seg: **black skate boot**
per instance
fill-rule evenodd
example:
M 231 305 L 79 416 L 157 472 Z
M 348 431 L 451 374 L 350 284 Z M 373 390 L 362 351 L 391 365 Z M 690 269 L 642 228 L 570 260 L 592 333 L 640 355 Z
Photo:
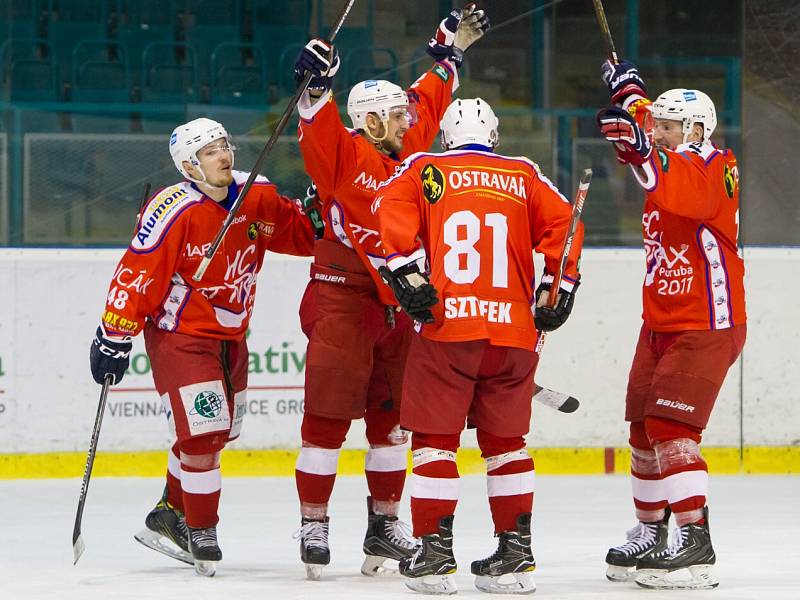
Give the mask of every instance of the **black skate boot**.
M 324 520 L 313 520 L 302 516 L 301 523 L 301 528 L 295 533 L 293 537 L 300 540 L 301 559 L 306 567 L 307 578 L 311 580 L 319 580 L 321 575 L 322 567 L 330 563 L 330 550 L 328 541 L 329 529 L 329 517 L 325 516 Z
M 135 539 L 146 546 L 170 557 L 188 564 L 194 564 L 194 560 L 189 550 L 188 531 L 183 513 L 170 504 L 167 499 L 167 488 L 165 487 L 162 497 L 145 519 L 146 528 L 134 535 Z
M 663 518 L 659 521 L 651 523 L 640 522 L 626 533 L 627 541 L 622 545 L 609 549 L 605 560 L 608 566 L 606 576 L 610 581 L 621 582 L 633 580 L 636 574 L 637 561 L 665 549 L 667 545 L 668 533 L 668 523 L 671 513 L 669 507 L 667 507 Z
M 517 516 L 517 530 L 498 533 L 498 548 L 490 557 L 472 562 L 471 571 L 476 577 L 475 584 L 478 589 L 487 593 L 508 594 L 523 594 L 535 592 L 536 588 L 532 574 L 536 567 L 531 548 L 531 513 L 525 513 Z M 505 582 L 500 579 L 509 574 Z
M 216 527 L 211 527 L 207 528 L 189 528 L 189 538 L 190 550 L 194 559 L 195 570 L 200 575 L 213 577 L 216 570 L 216 565 L 222 558 L 222 553 L 218 545 Z
M 453 574 L 457 571 L 457 566 L 453 552 L 453 541 L 452 530 L 454 516 L 450 515 L 441 519 L 439 525 L 439 532 L 422 536 L 420 543 L 413 555 L 400 561 L 399 566 L 399 573 L 407 577 L 406 586 L 415 591 L 428 594 L 455 594 L 457 589 Z
M 712 573 L 716 559 L 710 536 L 708 516 L 708 510 L 706 506 L 703 510 L 704 524 L 692 523 L 681 526 L 673 530 L 672 538 L 668 547 L 661 551 L 644 557 L 637 562 L 635 582 L 642 587 L 654 589 L 708 589 L 717 587 L 719 583 Z
M 377 514 L 372 510 L 372 498 L 367 496 L 368 514 L 368 526 L 363 545 L 363 550 L 366 556 L 361 568 L 362 575 L 373 576 L 397 571 L 384 566 L 384 562 L 388 559 L 398 561 L 412 556 L 420 541 L 412 536 L 409 526 L 397 517 Z

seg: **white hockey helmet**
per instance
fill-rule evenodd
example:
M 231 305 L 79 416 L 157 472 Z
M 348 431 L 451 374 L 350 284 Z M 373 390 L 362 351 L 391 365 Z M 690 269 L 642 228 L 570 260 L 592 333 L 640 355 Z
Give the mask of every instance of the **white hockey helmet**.
M 446 110 L 440 123 L 441 133 L 441 145 L 443 149 L 447 150 L 469 144 L 478 144 L 492 148 L 496 147 L 499 142 L 499 135 L 498 130 L 499 122 L 490 105 L 480 98 L 454 100 Z
M 663 92 L 652 104 L 652 114 L 655 119 L 677 120 L 682 122 L 683 139 L 684 144 L 696 123 L 703 123 L 703 141 L 708 141 L 716 127 L 717 123 L 716 110 L 713 102 L 708 95 L 701 91 L 693 89 L 678 88 Z
M 170 153 L 176 167 L 183 176 L 192 181 L 199 182 L 190 176 L 183 166 L 183 162 L 188 162 L 199 169 L 205 180 L 205 175 L 202 171 L 197 155 L 198 151 L 213 141 L 220 139 L 226 139 L 230 144 L 230 137 L 222 124 L 207 118 L 202 117 L 176 127 L 170 137 L 169 145 Z
M 386 80 L 366 80 L 355 85 L 351 90 L 348 97 L 347 110 L 354 129 L 366 129 L 366 116 L 370 113 L 376 113 L 382 122 L 387 122 L 391 112 L 400 109 L 408 109 L 409 103 L 407 94 L 401 87 Z

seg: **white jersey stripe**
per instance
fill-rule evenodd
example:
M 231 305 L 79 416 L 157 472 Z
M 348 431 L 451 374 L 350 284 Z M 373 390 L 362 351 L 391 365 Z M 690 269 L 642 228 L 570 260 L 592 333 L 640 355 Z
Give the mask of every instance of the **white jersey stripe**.
M 702 225 L 698 231 L 698 241 L 706 261 L 707 285 L 706 291 L 708 299 L 710 324 L 711 329 L 724 329 L 733 326 L 731 314 L 732 310 L 729 287 L 729 278 L 723 255 L 718 240 L 711 230 Z

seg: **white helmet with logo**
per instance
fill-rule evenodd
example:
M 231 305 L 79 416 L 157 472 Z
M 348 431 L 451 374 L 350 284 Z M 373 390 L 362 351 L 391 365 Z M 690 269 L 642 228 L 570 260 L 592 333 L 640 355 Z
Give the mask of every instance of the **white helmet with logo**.
M 498 126 L 499 122 L 490 105 L 480 98 L 473 99 L 458 99 L 452 102 L 445 112 L 440 124 L 441 130 L 441 145 L 443 149 L 447 150 L 469 144 L 477 144 L 492 148 L 496 147 L 499 141 Z
M 175 128 L 170 138 L 169 145 L 171 155 L 176 167 L 183 176 L 192 181 L 199 182 L 190 176 L 183 166 L 183 162 L 188 162 L 197 168 L 205 180 L 205 175 L 200 168 L 197 152 L 210 143 L 219 139 L 226 139 L 230 143 L 230 137 L 222 124 L 207 118 L 198 118 Z M 233 153 L 230 154 L 233 160 Z
M 652 103 L 652 114 L 655 119 L 677 120 L 682 122 L 683 139 L 684 144 L 696 123 L 703 123 L 703 141 L 708 141 L 717 125 L 717 118 L 714 104 L 708 95 L 701 91 L 693 89 L 676 88 L 663 93 Z
M 347 110 L 354 129 L 366 129 L 366 115 L 375 112 L 383 123 L 388 121 L 390 113 L 398 109 L 408 108 L 409 102 L 406 92 L 399 86 L 385 80 L 366 80 L 355 85 L 351 90 L 348 97 Z

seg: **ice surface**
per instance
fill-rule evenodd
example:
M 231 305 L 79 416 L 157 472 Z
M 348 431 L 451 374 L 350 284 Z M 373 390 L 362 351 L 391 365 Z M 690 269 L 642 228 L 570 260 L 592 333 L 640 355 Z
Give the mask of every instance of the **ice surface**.
M 159 600 L 204 598 L 224 600 L 321 599 L 384 600 L 415 597 L 397 576 L 376 580 L 359 575 L 365 519 L 366 484 L 363 477 L 339 477 L 331 504 L 332 561 L 319 582 L 306 581 L 296 541 L 290 539 L 299 522 L 294 480 L 290 478 L 224 478 L 219 535 L 224 557 L 213 580 L 196 576 L 192 568 L 142 547 L 131 536 L 143 526 L 143 518 L 162 493 L 163 483 L 160 479 L 100 478 L 91 482 L 82 528 L 87 550 L 76 567 L 72 565 L 71 535 L 80 484 L 79 480 L 0 481 L 4 541 L 0 550 L 0 597 L 4 600 Z M 605 580 L 604 556 L 608 545 L 622 543 L 625 530 L 633 525 L 629 480 L 622 476 L 538 476 L 533 526 L 537 598 L 595 600 L 639 597 L 648 600 L 712 597 L 716 599 L 800 599 L 797 574 L 800 561 L 800 523 L 796 510 L 800 489 L 799 477 L 719 476 L 711 479 L 710 518 L 721 587 L 712 591 L 648 591 L 631 584 L 614 584 Z M 473 586 L 469 563 L 495 550 L 483 476 L 469 476 L 462 479 L 461 500 L 456 514 L 455 535 L 459 596 L 487 598 Z M 404 502 L 403 518 L 408 519 L 408 504 Z

